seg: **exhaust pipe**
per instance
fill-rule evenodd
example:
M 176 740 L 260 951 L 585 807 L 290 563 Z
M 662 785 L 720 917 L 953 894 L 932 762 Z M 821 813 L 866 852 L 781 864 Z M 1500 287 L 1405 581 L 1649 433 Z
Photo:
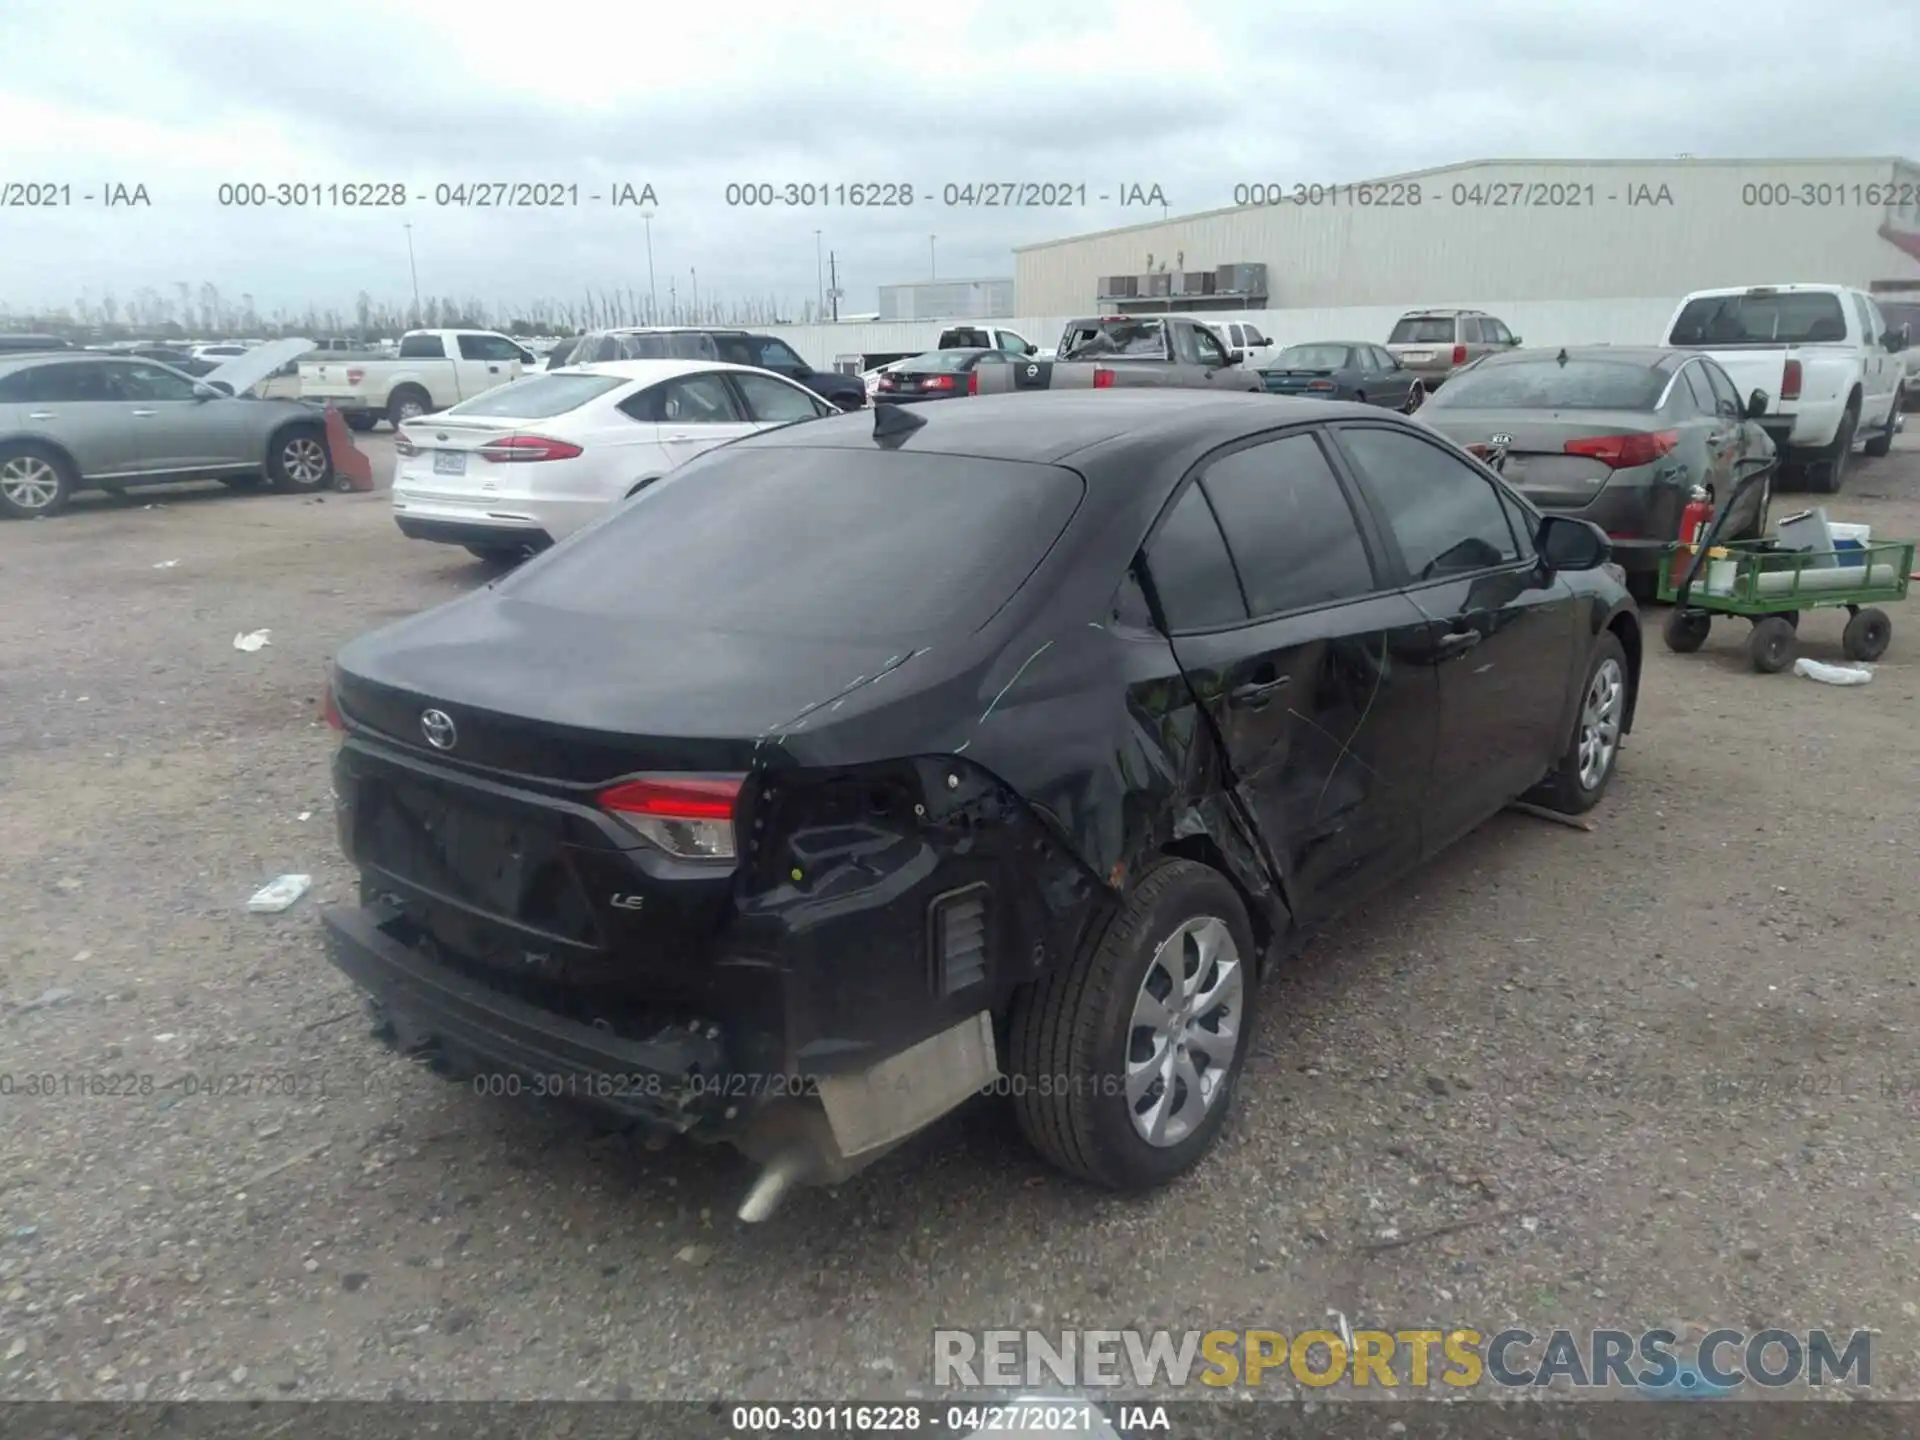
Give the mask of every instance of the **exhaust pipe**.
M 765 1166 L 739 1207 L 736 1217 L 743 1223 L 759 1223 L 769 1218 L 781 1201 L 800 1178 L 806 1166 L 806 1155 L 798 1149 L 790 1149 L 777 1156 Z

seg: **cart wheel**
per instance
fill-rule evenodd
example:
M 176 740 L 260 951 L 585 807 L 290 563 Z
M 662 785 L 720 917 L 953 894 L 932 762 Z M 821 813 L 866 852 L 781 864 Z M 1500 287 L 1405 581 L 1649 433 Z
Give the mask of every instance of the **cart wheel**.
M 1711 629 L 1711 616 L 1704 612 L 1675 608 L 1669 612 L 1664 624 L 1664 639 L 1669 649 L 1676 653 L 1692 653 L 1700 649 L 1708 637 Z
M 1797 637 L 1793 627 L 1783 616 L 1773 615 L 1762 618 L 1755 623 L 1749 639 L 1749 652 L 1754 669 L 1762 673 L 1778 673 L 1789 667 L 1793 661 Z
M 1783 619 L 1797 631 L 1801 616 L 1799 611 L 1788 611 L 1786 612 L 1777 612 L 1779 618 Z
M 1891 630 L 1890 620 L 1884 611 L 1870 607 L 1858 610 L 1849 620 L 1843 632 L 1843 653 L 1848 660 L 1859 662 L 1877 661 L 1885 652 L 1890 642 Z

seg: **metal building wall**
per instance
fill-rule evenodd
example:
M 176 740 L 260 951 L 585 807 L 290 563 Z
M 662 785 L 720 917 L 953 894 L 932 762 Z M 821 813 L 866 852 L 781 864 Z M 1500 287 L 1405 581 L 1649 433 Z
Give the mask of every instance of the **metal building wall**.
M 1920 235 L 1920 207 L 1900 215 L 1887 201 L 1912 200 L 1920 171 L 1903 161 L 1868 160 L 1485 161 L 1355 186 L 1330 188 L 1319 203 L 1242 207 L 1026 247 L 1015 252 L 1016 303 L 1023 315 L 1069 314 L 1093 309 L 1101 276 L 1145 272 L 1148 261 L 1194 271 L 1242 261 L 1268 265 L 1270 308 L 1464 304 L 1487 295 L 1514 301 L 1679 295 L 1703 287 L 1805 280 L 1865 285 L 1874 280 L 1920 278 L 1920 262 L 1880 236 L 1882 226 Z M 1290 194 L 1291 177 L 1275 179 Z
M 954 318 L 990 318 L 1010 313 L 1016 306 L 1014 282 L 1012 278 L 937 280 L 880 286 L 878 294 L 879 312 L 884 320 L 908 320 Z

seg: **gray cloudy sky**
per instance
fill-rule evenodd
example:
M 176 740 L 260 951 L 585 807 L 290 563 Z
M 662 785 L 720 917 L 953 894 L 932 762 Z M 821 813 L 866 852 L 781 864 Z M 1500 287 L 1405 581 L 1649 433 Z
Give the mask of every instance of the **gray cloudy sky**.
M 621 181 L 652 183 L 660 201 L 651 227 L 659 298 L 698 275 L 703 298 L 774 294 L 797 304 L 816 295 L 815 228 L 839 258 L 847 311 L 874 309 L 878 284 L 927 278 L 931 233 L 940 276 L 1011 275 L 1011 245 L 1158 217 L 1095 199 L 1128 183 L 1159 184 L 1176 214 L 1229 204 L 1236 181 L 1347 181 L 1481 157 L 1920 155 L 1920 9 L 1909 0 L 1844 0 L 1826 44 L 1804 3 L 1695 4 L 1513 0 L 1378 0 L 1357 7 L 1215 0 L 986 0 L 831 7 L 764 0 L 695 5 L 567 0 L 272 7 L 194 1 L 8 0 L 0 9 L 0 182 L 69 182 L 71 208 L 0 210 L 0 305 L 19 309 L 208 281 L 261 307 L 350 306 L 360 290 L 403 304 L 410 292 L 405 221 L 412 221 L 422 291 L 508 305 L 596 286 L 647 286 L 646 244 L 639 215 L 584 199 Z M 221 209 L 221 183 L 390 181 L 418 197 L 401 209 Z M 728 209 L 726 185 L 909 181 L 920 199 L 909 209 Z M 1088 186 L 1085 209 L 969 210 L 939 204 L 945 184 L 1044 179 Z M 437 185 L 520 180 L 579 184 L 578 208 L 464 210 L 432 204 Z M 147 186 L 151 207 L 106 210 L 79 197 L 114 181 Z

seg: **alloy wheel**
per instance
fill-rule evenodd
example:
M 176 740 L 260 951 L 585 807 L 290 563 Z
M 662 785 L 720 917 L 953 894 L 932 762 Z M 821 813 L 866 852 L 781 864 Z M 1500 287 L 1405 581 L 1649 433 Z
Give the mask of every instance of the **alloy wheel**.
M 1624 677 L 1617 661 L 1609 656 L 1597 667 L 1590 682 L 1583 705 L 1578 753 L 1578 776 L 1583 789 L 1597 790 L 1606 777 L 1617 752 L 1625 693 Z
M 46 510 L 55 503 L 60 493 L 60 478 L 53 466 L 38 455 L 17 456 L 0 467 L 0 494 L 23 511 Z
M 317 440 L 308 436 L 300 436 L 289 441 L 282 450 L 283 467 L 289 479 L 300 485 L 318 484 L 327 477 L 328 465 L 325 450 Z
M 1132 1012 L 1127 1043 L 1125 1093 L 1129 1114 L 1138 1136 L 1160 1149 L 1181 1143 L 1200 1125 L 1224 1092 L 1239 1041 L 1244 984 L 1242 961 L 1229 926 L 1216 916 L 1190 918 L 1159 946 L 1144 976 Z

